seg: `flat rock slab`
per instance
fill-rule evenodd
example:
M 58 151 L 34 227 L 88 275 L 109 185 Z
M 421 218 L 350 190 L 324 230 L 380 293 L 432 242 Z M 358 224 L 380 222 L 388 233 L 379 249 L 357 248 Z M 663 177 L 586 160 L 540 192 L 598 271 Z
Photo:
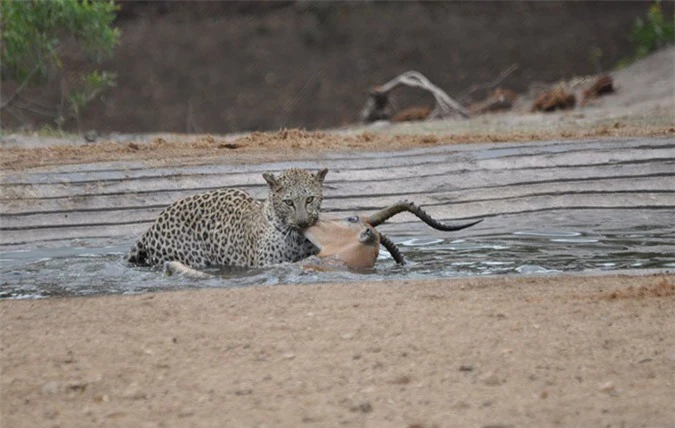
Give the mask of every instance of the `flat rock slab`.
M 317 154 L 316 159 L 293 162 L 270 162 L 253 164 L 229 163 L 219 158 L 205 164 L 173 167 L 153 166 L 143 162 L 113 162 L 45 167 L 6 172 L 2 174 L 0 220 L 0 247 L 54 240 L 132 235 L 144 231 L 163 209 L 174 201 L 192 194 L 224 187 L 244 188 L 258 198 L 264 198 L 267 189 L 261 174 L 265 171 L 277 171 L 291 167 L 313 169 L 330 168 L 326 183 L 324 211 L 339 214 L 372 212 L 402 199 L 413 200 L 436 218 L 460 220 L 561 210 L 590 209 L 630 210 L 635 209 L 675 210 L 675 138 L 628 138 L 557 142 L 478 144 L 451 145 L 392 152 L 349 152 Z M 401 215 L 391 220 L 393 224 L 412 221 L 411 215 Z

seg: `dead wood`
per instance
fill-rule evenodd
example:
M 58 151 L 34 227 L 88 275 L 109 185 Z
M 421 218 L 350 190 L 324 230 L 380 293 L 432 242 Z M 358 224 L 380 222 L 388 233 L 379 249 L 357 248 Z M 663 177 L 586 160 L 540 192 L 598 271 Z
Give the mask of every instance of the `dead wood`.
M 613 78 L 609 75 L 605 74 L 598 77 L 590 87 L 583 90 L 583 99 L 581 105 L 585 105 L 591 100 L 600 96 L 611 93 L 615 92 L 615 89 L 613 85 Z
M 467 89 L 462 92 L 458 95 L 458 100 L 461 102 L 467 102 L 467 100 L 471 94 L 479 90 L 487 90 L 495 88 L 499 85 L 508 77 L 515 71 L 519 68 L 517 64 L 512 64 L 512 65 L 503 70 L 493 81 L 487 83 L 481 84 L 476 84 L 472 85 Z
M 540 111 L 545 112 L 551 112 L 559 109 L 561 110 L 574 108 L 576 104 L 576 96 L 573 94 L 561 88 L 557 88 L 540 94 L 535 100 L 531 109 L 532 112 Z
M 393 122 L 422 121 L 428 118 L 432 112 L 432 108 L 425 106 L 412 106 L 414 107 L 409 107 L 395 114 L 392 119 Z
M 472 115 L 475 114 L 482 114 L 487 112 L 507 110 L 511 109 L 518 95 L 515 91 L 509 89 L 497 88 L 489 93 L 487 98 L 477 103 L 472 104 L 469 109 Z
M 418 88 L 428 91 L 434 96 L 435 102 L 434 108 L 425 119 L 435 119 L 448 117 L 457 114 L 465 118 L 469 117 L 468 111 L 459 103 L 453 99 L 444 91 L 430 82 L 425 76 L 416 71 L 409 71 L 398 76 L 384 84 L 372 90 L 366 103 L 360 114 L 361 118 L 364 122 L 372 122 L 378 120 L 387 120 L 391 118 L 391 103 L 389 98 L 390 92 L 399 87 L 404 86 Z

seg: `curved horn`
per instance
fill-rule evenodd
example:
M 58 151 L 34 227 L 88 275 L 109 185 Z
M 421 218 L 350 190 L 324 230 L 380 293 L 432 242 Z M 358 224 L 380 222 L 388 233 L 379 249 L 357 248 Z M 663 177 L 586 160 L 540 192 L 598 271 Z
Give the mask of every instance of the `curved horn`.
M 432 228 L 443 231 L 455 231 L 470 227 L 483 221 L 483 219 L 468 223 L 456 225 L 451 225 L 442 223 L 434 219 L 421 208 L 415 205 L 414 203 L 406 201 L 401 201 L 375 213 L 374 215 L 367 217 L 366 222 L 375 227 L 383 223 L 390 218 L 399 213 L 406 211 L 412 213 Z
M 368 216 L 364 221 L 374 227 L 378 226 L 382 224 L 387 220 L 397 214 L 406 211 L 410 211 L 416 206 L 411 202 L 405 201 L 401 201 L 381 210 L 370 216 Z
M 386 248 L 396 262 L 397 264 L 404 265 L 406 264 L 405 259 L 400 250 L 393 241 L 384 235 L 380 233 L 380 244 Z

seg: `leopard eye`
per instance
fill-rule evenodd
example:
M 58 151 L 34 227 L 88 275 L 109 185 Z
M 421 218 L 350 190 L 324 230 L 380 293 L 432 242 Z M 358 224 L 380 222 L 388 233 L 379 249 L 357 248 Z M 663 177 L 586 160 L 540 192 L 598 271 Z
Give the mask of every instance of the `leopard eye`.
M 315 198 L 314 196 L 310 196 L 306 198 L 306 204 L 309 204 L 313 202 Z
M 351 216 L 346 219 L 349 223 L 358 223 L 360 221 L 359 216 Z
M 294 205 L 293 200 L 289 199 L 287 199 L 283 200 L 284 203 L 289 206 L 293 206 Z

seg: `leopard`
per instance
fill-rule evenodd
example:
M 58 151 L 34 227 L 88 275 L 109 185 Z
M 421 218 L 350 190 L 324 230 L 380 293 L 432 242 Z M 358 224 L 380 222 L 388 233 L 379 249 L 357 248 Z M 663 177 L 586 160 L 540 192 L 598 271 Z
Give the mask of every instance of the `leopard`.
M 170 262 L 178 262 L 192 268 L 229 267 L 255 268 L 302 260 L 318 253 L 320 249 L 301 233 L 318 222 L 323 198 L 323 185 L 328 169 L 322 169 L 315 173 L 297 168 L 290 168 L 276 175 L 270 172 L 261 174 L 269 187 L 269 193 L 263 201 L 257 200 L 244 190 L 236 188 L 224 188 L 192 195 L 178 201 L 163 210 L 151 226 L 132 247 L 126 260 L 133 265 L 150 266 L 163 265 Z

